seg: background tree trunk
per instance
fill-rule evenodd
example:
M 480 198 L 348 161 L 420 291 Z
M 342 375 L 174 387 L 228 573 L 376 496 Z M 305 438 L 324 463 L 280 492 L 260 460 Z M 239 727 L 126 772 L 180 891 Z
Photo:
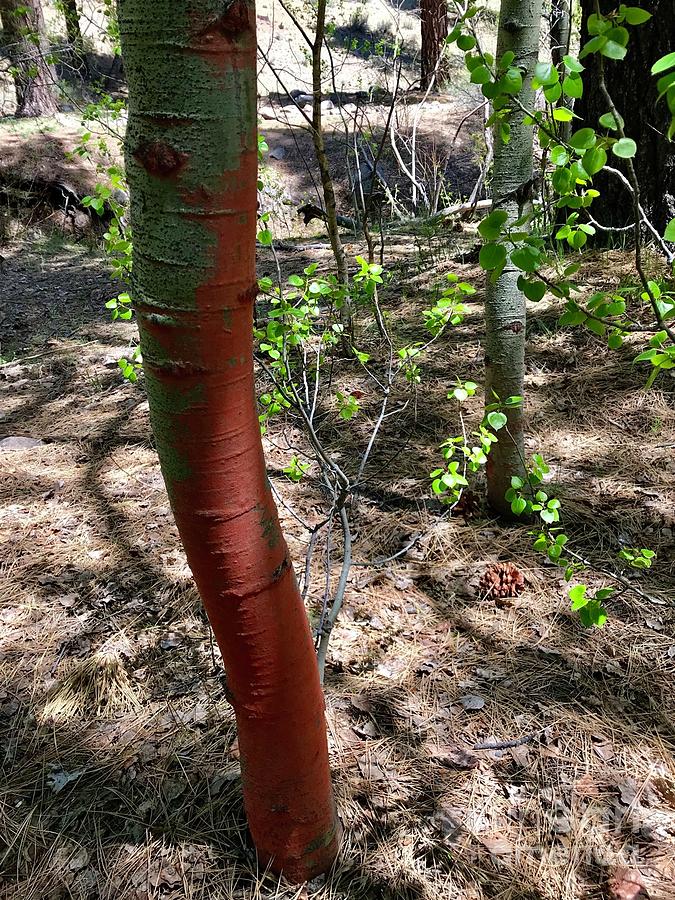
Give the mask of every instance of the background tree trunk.
M 45 33 L 44 19 L 40 0 L 0 0 L 0 19 L 3 28 L 4 42 L 8 47 L 9 56 L 12 64 L 17 103 L 16 115 L 20 117 L 46 116 L 54 114 L 58 108 L 55 92 L 57 79 L 54 67 L 48 60 L 49 51 Z
M 564 56 L 569 53 L 571 30 L 571 19 L 570 0 L 552 0 L 550 14 L 550 43 L 552 60 L 556 68 L 560 69 Z
M 495 283 L 488 276 L 485 305 L 486 335 L 485 340 L 486 404 L 494 403 L 495 393 L 502 401 L 513 395 L 523 396 L 526 310 L 525 298 L 517 286 L 519 271 L 508 258 L 503 271 Z M 492 186 L 493 194 L 493 209 L 506 209 L 510 221 L 516 220 L 531 209 L 531 188 L 533 172 L 533 127 L 523 123 L 523 112 L 515 106 L 507 119 L 511 129 L 509 143 L 504 143 L 499 136 L 499 122 L 496 128 Z M 531 77 L 538 57 L 542 0 L 502 0 L 498 27 L 497 60 L 509 49 L 515 53 L 514 65 L 526 73 L 519 97 L 522 103 L 529 107 L 532 101 Z M 498 432 L 499 440 L 492 446 L 487 463 L 488 502 L 496 512 L 506 515 L 510 514 L 510 504 L 504 499 L 513 475 L 524 477 L 523 407 L 508 409 L 506 427 Z
M 447 56 L 439 63 L 439 58 L 444 52 L 445 46 L 444 41 L 448 34 L 448 17 L 446 0 L 421 0 L 420 4 L 421 22 L 421 87 L 423 91 L 427 89 L 435 72 L 436 73 L 434 85 L 437 90 L 443 88 L 449 80 L 449 71 Z
M 62 7 L 65 21 L 67 38 L 72 55 L 77 63 L 81 63 L 85 61 L 85 51 L 78 10 L 76 0 L 62 0 Z
M 339 232 L 337 219 L 336 198 L 327 155 L 325 149 L 322 121 L 322 52 L 325 34 L 326 0 L 318 0 L 314 41 L 312 52 L 312 85 L 313 93 L 312 116 L 312 135 L 317 162 L 319 169 L 325 208 L 327 229 L 336 266 L 339 283 L 346 285 L 348 281 L 348 270 L 345 252 Z
M 309 879 L 330 867 L 338 847 L 338 831 L 330 781 L 323 700 L 313 642 L 266 475 L 254 390 L 252 326 L 256 292 L 255 255 L 257 183 L 255 6 L 251 1 L 236 0 L 224 6 L 222 0 L 119 0 L 119 18 L 122 48 L 129 85 L 129 117 L 125 149 L 134 241 L 133 296 L 138 319 L 151 418 L 164 479 L 186 554 L 222 653 L 229 694 L 237 719 L 245 809 L 260 861 L 297 882 Z
M 650 75 L 651 66 L 658 58 L 675 49 L 675 0 L 653 0 L 641 6 L 652 13 L 652 18 L 642 25 L 629 28 L 630 36 L 627 56 L 622 61 L 604 60 L 607 86 L 625 123 L 625 133 L 636 141 L 638 149 L 634 162 L 640 186 L 642 205 L 651 221 L 662 234 L 669 219 L 675 218 L 675 144 L 665 138 L 670 118 L 665 100 L 657 101 L 656 79 Z M 594 178 L 594 184 L 602 195 L 593 202 L 592 214 L 601 224 L 618 227 L 631 224 L 632 210 L 629 193 L 616 177 L 602 173 Z M 608 111 L 594 76 L 594 57 L 589 57 L 583 97 L 575 104 L 575 110 L 590 127 L 598 128 L 598 118 Z M 595 11 L 595 0 L 581 0 L 582 17 L 582 45 L 589 39 L 586 25 L 589 15 Z M 600 0 L 601 11 L 606 13 L 616 8 L 614 1 Z M 622 168 L 620 161 L 611 156 L 613 166 Z

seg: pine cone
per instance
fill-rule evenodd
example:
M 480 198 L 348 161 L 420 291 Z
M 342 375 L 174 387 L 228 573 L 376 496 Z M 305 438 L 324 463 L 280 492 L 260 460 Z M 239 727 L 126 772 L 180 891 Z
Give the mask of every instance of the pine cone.
M 515 597 L 524 590 L 525 582 L 522 574 L 512 562 L 497 562 L 488 567 L 479 582 L 479 592 L 481 597 L 492 600 L 497 600 Z
M 465 488 L 454 508 L 454 513 L 463 517 L 466 522 L 478 516 L 481 510 L 481 504 L 480 499 L 477 493 L 469 489 Z

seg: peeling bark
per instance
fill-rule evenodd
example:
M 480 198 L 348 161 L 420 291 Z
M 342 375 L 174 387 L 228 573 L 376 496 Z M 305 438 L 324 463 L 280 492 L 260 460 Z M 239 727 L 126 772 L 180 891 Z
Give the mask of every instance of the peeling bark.
M 330 781 L 323 699 L 311 634 L 266 476 L 254 390 L 252 326 L 256 291 L 255 256 L 257 185 L 255 4 L 237 0 L 224 7 L 221 0 L 119 0 L 119 19 L 123 54 L 129 85 L 129 114 L 126 153 L 134 243 L 133 296 L 138 319 L 152 424 L 165 482 L 186 555 L 221 650 L 238 729 L 245 809 L 260 863 L 302 882 L 328 869 L 336 855 L 339 837 Z

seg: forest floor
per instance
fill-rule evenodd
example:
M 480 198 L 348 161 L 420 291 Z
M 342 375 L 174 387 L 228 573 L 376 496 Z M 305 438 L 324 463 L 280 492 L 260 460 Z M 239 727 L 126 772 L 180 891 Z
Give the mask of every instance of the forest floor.
M 352 506 L 356 561 L 329 654 L 326 697 L 331 759 L 345 838 L 340 860 L 329 876 L 298 890 L 256 870 L 242 815 L 235 725 L 221 683 L 219 661 L 179 544 L 158 466 L 142 387 L 122 382 L 116 361 L 134 337 L 132 325 L 106 322 L 102 302 L 115 291 L 102 258 L 84 245 L 53 240 L 16 242 L 3 250 L 0 391 L 0 438 L 31 438 L 0 443 L 0 886 L 0 897 L 15 900 L 146 900 L 275 898 L 329 900 L 594 900 L 601 897 L 670 900 L 675 896 L 675 553 L 675 398 L 672 378 L 644 391 L 645 370 L 632 364 L 633 347 L 608 354 L 590 333 L 556 329 L 556 306 L 546 300 L 532 308 L 528 328 L 528 452 L 541 451 L 550 463 L 568 534 L 578 550 L 606 567 L 622 545 L 654 547 L 656 564 L 636 580 L 655 604 L 626 592 L 610 605 L 607 626 L 586 631 L 571 612 L 560 572 L 533 552 L 527 526 L 502 526 L 480 504 L 472 517 L 450 516 L 430 497 L 428 472 L 438 464 L 440 442 L 460 429 L 455 406 L 444 398 L 455 375 L 481 381 L 481 270 L 451 259 L 466 236 L 449 234 L 434 248 L 390 240 L 386 258 L 397 274 L 382 297 L 398 335 L 417 335 L 422 311 L 447 271 L 455 271 L 480 288 L 463 324 L 443 337 L 425 363 L 417 401 L 386 427 L 372 461 L 373 481 Z M 272 482 L 284 502 L 280 514 L 298 570 L 302 568 L 309 534 L 288 509 L 311 527 L 322 519 L 325 501 L 312 477 L 295 486 L 280 472 L 288 460 L 281 420 L 271 427 L 266 441 Z M 495 559 L 513 562 L 526 576 L 525 592 L 501 606 L 480 596 L 478 577 Z M 363 383 L 360 415 L 329 433 L 335 451 L 348 460 L 368 436 L 376 407 Z M 589 257 L 582 273 L 589 290 L 630 276 L 630 258 L 616 251 Z M 329 258 L 325 242 L 314 239 L 281 252 L 286 273 Z M 361 384 L 354 361 L 343 360 L 334 378 L 352 390 Z M 421 535 L 410 552 L 384 567 L 372 564 Z M 474 744 L 527 738 L 511 749 L 475 750 Z M 313 577 L 307 605 L 315 613 L 323 585 Z M 468 404 L 469 426 L 480 420 L 480 396 Z M 374 329 L 364 326 L 363 343 L 376 345 Z

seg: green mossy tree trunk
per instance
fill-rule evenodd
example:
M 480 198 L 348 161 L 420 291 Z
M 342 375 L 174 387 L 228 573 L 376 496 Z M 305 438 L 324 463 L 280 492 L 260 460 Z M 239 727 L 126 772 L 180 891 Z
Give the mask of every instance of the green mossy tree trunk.
M 495 402 L 496 397 L 503 401 L 512 396 L 524 396 L 524 371 L 526 312 L 525 298 L 517 284 L 520 271 L 508 260 L 496 282 L 490 276 L 487 282 L 485 306 L 485 328 L 486 405 Z M 533 170 L 533 127 L 525 124 L 522 110 L 514 103 L 506 120 L 510 127 L 510 139 L 507 144 L 500 138 L 499 123 L 496 128 L 492 186 L 493 208 L 506 210 L 511 223 L 530 211 Z M 515 54 L 513 64 L 524 72 L 523 85 L 518 98 L 525 107 L 530 107 L 532 100 L 531 79 L 538 56 L 542 0 L 502 0 L 498 27 L 497 60 L 509 49 Z M 507 424 L 499 433 L 499 439 L 490 451 L 487 467 L 488 501 L 498 514 L 510 514 L 510 504 L 504 499 L 513 475 L 524 477 L 523 405 L 507 409 Z
M 339 832 L 331 790 L 323 699 L 311 633 L 267 479 L 256 405 L 253 362 L 253 305 L 257 290 L 255 263 L 257 219 L 256 50 L 255 3 L 238 0 L 118 0 L 122 52 L 129 85 L 129 115 L 125 149 L 133 235 L 133 300 L 138 319 L 151 419 L 164 479 L 185 552 L 220 648 L 238 728 L 244 802 L 260 864 L 302 882 L 327 870 L 336 856 Z

